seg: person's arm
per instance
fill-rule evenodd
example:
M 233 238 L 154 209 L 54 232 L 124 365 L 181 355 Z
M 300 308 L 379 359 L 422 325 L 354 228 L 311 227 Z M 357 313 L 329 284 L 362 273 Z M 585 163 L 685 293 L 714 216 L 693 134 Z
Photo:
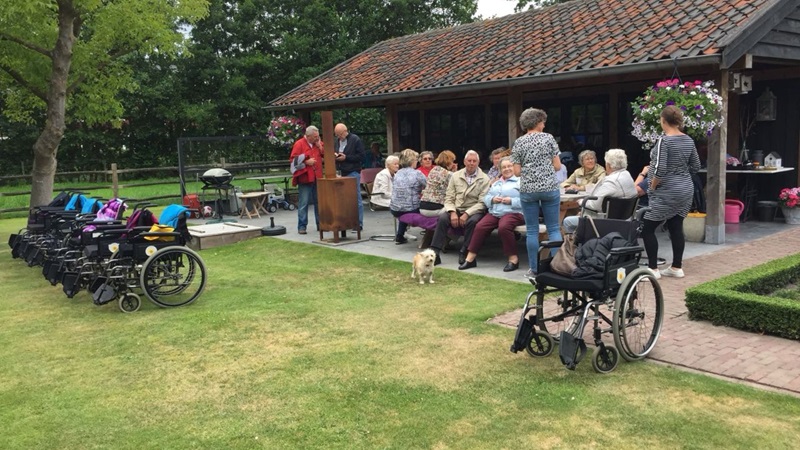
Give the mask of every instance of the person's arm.
M 348 144 L 345 150 L 346 156 L 346 161 L 351 162 L 357 162 L 361 163 L 364 159 L 365 151 L 363 143 L 360 138 L 355 135 L 351 134 L 349 135 L 353 137 Z M 347 151 L 352 147 L 352 153 Z
M 555 172 L 556 172 L 560 171 L 561 167 L 561 163 L 560 158 L 557 154 L 552 160 Z
M 581 169 L 576 169 L 562 184 L 563 187 L 568 187 L 574 184 L 575 184 L 578 170 L 580 170 Z
M 455 204 L 456 196 L 455 181 L 455 177 L 451 176 L 449 180 L 447 185 L 444 206 L 445 211 L 449 212 L 454 213 L 456 209 Z
M 649 190 L 653 190 L 656 189 L 660 182 L 660 178 L 666 169 L 666 146 L 663 141 L 660 137 L 651 155 L 650 167 L 648 172 L 650 180 Z
M 484 183 L 477 197 L 478 201 L 466 210 L 466 214 L 469 216 L 486 211 L 486 205 L 479 200 L 484 198 L 488 192 L 490 187 L 489 182 L 489 178 L 484 173 L 483 176 L 475 180 L 475 183 Z

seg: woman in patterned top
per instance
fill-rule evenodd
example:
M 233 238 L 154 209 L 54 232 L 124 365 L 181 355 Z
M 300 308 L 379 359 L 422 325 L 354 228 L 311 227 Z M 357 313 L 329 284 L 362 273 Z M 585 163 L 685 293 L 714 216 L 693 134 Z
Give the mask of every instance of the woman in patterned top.
M 530 108 L 522 112 L 519 120 L 522 128 L 526 130 L 526 134 L 518 138 L 514 143 L 510 160 L 514 163 L 514 174 L 520 177 L 520 197 L 523 213 L 528 231 L 526 241 L 529 263 L 529 269 L 525 275 L 529 278 L 535 277 L 538 269 L 537 255 L 539 250 L 538 230 L 539 226 L 539 210 L 542 209 L 549 240 L 562 240 L 559 225 L 560 194 L 554 173 L 561 168 L 558 146 L 553 136 L 543 132 L 547 116 L 543 110 Z M 557 249 L 551 251 L 553 255 Z
M 674 106 L 667 106 L 661 113 L 660 118 L 661 126 L 665 134 L 657 143 L 651 152 L 651 160 L 648 172 L 649 185 L 648 194 L 650 210 L 645 213 L 642 236 L 648 257 L 648 266 L 654 273 L 657 279 L 666 276 L 681 278 L 685 275 L 682 268 L 682 258 L 685 246 L 685 238 L 683 232 L 683 221 L 691 207 L 694 190 L 691 174 L 699 172 L 700 160 L 693 140 L 681 131 L 683 124 L 683 115 L 680 109 Z M 672 245 L 673 261 L 671 267 L 661 272 L 657 269 L 658 243 L 655 233 L 658 226 L 665 220 Z
M 437 157 L 435 163 L 427 177 L 427 184 L 425 188 L 422 192 L 420 203 L 420 211 L 422 215 L 429 217 L 437 217 L 444 207 L 444 203 L 448 184 L 452 175 L 450 168 L 455 161 L 455 154 L 448 150 L 443 150 Z
M 390 204 L 390 210 L 394 217 L 399 217 L 404 214 L 412 212 L 418 213 L 420 206 L 420 195 L 423 189 L 426 185 L 426 178 L 420 171 L 416 170 L 418 158 L 418 153 L 411 149 L 405 149 L 400 154 L 400 170 L 395 174 L 393 183 L 392 198 Z M 398 245 L 406 243 L 405 233 L 407 228 L 407 224 L 398 220 L 398 225 L 395 239 L 395 243 Z

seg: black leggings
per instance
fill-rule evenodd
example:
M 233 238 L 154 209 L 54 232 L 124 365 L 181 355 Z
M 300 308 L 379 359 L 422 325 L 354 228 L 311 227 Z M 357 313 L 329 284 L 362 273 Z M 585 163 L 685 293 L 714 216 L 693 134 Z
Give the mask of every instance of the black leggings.
M 684 217 L 677 215 L 665 221 L 668 230 L 672 246 L 673 258 L 672 267 L 677 268 L 682 268 L 682 258 L 685 247 L 685 239 L 683 231 L 683 225 Z M 658 243 L 655 233 L 656 229 L 663 222 L 644 219 L 644 225 L 642 235 L 644 246 L 648 256 L 648 267 L 652 269 L 657 269 Z

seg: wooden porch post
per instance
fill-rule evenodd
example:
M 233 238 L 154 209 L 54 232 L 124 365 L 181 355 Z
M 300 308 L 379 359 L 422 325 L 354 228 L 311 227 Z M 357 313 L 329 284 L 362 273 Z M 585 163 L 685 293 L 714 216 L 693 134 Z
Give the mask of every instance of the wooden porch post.
M 324 143 L 323 165 L 323 173 L 324 177 L 329 179 L 336 178 L 336 171 L 335 162 L 333 154 L 334 139 L 333 128 L 334 128 L 332 111 L 328 110 L 329 111 L 321 111 L 321 117 L 322 139 Z
M 399 151 L 399 134 L 397 110 L 396 105 L 387 105 L 385 111 L 386 111 L 387 151 L 389 155 Z
M 729 121 L 732 116 L 739 117 L 731 113 L 731 106 L 728 101 L 729 92 L 728 70 L 720 70 L 719 90 L 725 107 L 722 111 L 723 125 L 716 128 L 709 140 L 707 162 L 706 204 L 707 209 L 705 242 L 711 244 L 725 244 L 724 206 L 726 187 L 726 157 L 728 145 L 728 132 Z
M 525 130 L 520 130 L 519 125 L 519 118 L 522 111 L 522 88 L 514 88 L 509 90 L 507 95 L 508 111 L 508 142 L 510 147 L 515 141 Z
M 425 110 L 420 108 L 419 112 L 420 134 L 420 146 L 418 151 L 421 152 L 427 150 L 426 141 L 426 137 L 425 114 Z

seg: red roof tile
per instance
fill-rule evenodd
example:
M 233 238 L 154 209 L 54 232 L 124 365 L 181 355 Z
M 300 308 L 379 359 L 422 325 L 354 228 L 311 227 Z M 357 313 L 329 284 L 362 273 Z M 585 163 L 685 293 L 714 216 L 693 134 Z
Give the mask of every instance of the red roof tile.
M 378 44 L 272 101 L 271 106 L 296 107 L 304 104 L 348 100 L 390 93 L 407 93 L 435 88 L 451 88 L 552 74 L 560 74 L 580 70 L 611 67 L 634 63 L 721 54 L 719 42 L 738 32 L 738 28 L 778 0 L 581 0 L 494 19 L 387 40 Z

